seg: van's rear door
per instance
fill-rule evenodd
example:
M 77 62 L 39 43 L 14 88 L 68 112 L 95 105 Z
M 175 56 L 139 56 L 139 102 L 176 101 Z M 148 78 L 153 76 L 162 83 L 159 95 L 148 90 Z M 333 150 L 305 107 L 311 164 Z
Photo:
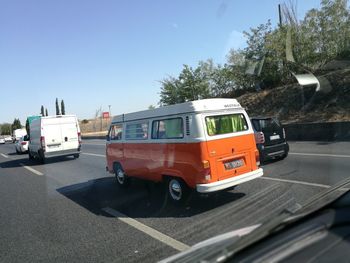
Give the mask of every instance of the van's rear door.
M 204 117 L 204 121 L 207 138 L 207 143 L 208 153 L 211 158 L 211 166 L 215 163 L 215 167 L 210 167 L 215 169 L 212 173 L 216 174 L 217 180 L 222 180 L 233 176 L 237 176 L 244 173 L 252 171 L 252 153 L 256 147 L 253 132 L 251 128 L 248 124 L 249 120 L 243 112 L 238 113 L 229 113 L 209 115 Z
M 64 150 L 69 150 L 78 149 L 79 145 L 79 141 L 78 134 L 79 130 L 78 129 L 78 124 L 75 116 L 63 116 L 60 118 L 61 126 L 61 138 L 63 149 Z
M 46 149 L 44 150 L 47 152 L 54 152 L 63 150 L 62 139 L 61 129 L 59 121 L 55 118 L 51 118 L 45 119 L 43 117 L 42 122 L 42 136 L 44 137 Z

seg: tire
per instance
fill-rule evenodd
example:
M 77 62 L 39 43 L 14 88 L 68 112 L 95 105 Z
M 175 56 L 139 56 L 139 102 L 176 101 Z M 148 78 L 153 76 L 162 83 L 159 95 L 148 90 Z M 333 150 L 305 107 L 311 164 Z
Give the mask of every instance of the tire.
M 16 153 L 19 154 L 20 154 L 20 153 L 16 147 Z
M 282 160 L 286 158 L 288 155 L 287 151 L 286 153 L 282 155 L 280 159 Z
M 170 201 L 174 204 L 182 204 L 186 201 L 188 200 L 189 194 L 189 189 L 185 182 L 180 178 L 174 177 L 168 177 L 166 181 L 166 185 L 167 195 Z
M 115 180 L 117 184 L 120 188 L 126 188 L 128 187 L 130 183 L 130 179 L 125 173 L 120 164 L 115 164 L 114 167 L 115 176 Z
M 39 151 L 38 153 L 39 159 L 41 164 L 45 164 L 46 163 L 46 159 L 43 152 Z
M 80 154 L 74 154 L 74 158 L 77 159 L 80 157 Z
M 33 160 L 34 159 L 33 155 L 32 155 L 30 150 L 28 150 L 28 152 L 29 160 Z

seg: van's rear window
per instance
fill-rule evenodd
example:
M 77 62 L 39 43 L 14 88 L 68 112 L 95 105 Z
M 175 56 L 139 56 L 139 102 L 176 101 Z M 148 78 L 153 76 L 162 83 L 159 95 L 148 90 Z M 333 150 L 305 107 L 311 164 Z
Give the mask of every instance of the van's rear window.
M 206 122 L 207 132 L 209 136 L 219 135 L 238 132 L 248 130 L 248 126 L 244 115 L 242 114 L 231 114 L 229 115 L 225 115 L 209 116 L 205 118 Z

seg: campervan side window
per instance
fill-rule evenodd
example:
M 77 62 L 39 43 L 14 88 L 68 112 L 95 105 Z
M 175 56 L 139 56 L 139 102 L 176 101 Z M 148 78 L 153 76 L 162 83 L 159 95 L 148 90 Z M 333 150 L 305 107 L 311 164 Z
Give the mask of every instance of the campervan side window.
M 122 138 L 122 131 L 123 127 L 122 124 L 114 124 L 116 125 L 112 125 L 110 131 L 110 140 L 121 140 Z
M 247 122 L 243 114 L 231 114 L 229 115 L 225 115 L 209 116 L 205 118 L 207 130 L 208 135 L 211 136 L 225 134 L 238 132 L 248 130 L 248 127 Z
M 152 139 L 179 139 L 184 137 L 183 120 L 182 118 L 172 118 L 174 119 L 157 120 L 152 122 Z
M 126 125 L 126 133 L 125 133 L 127 141 L 128 140 L 146 140 L 148 137 L 148 122 L 144 122 L 140 123 L 131 123 Z

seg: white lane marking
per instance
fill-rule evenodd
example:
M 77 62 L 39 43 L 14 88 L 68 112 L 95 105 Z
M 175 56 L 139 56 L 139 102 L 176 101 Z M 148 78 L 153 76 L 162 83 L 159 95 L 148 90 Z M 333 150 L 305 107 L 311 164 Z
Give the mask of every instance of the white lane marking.
M 25 165 L 22 163 L 20 163 L 21 166 L 26 169 L 35 174 L 40 176 L 45 175 L 39 171 L 36 170 L 30 167 Z
M 5 154 L 1 153 L 1 157 L 2 155 L 4 158 L 8 158 L 10 157 Z
M 87 155 L 101 157 L 106 157 L 106 156 L 101 154 L 87 153 L 83 153 L 81 154 Z
M 165 244 L 179 251 L 183 251 L 190 248 L 189 246 L 166 235 L 148 226 L 141 223 L 136 220 L 129 217 L 111 208 L 107 207 L 102 209 L 102 210 L 111 215 L 116 217 L 121 221 L 135 228 Z
M 293 180 L 285 179 L 276 178 L 268 177 L 259 177 L 259 179 L 261 179 L 275 181 L 290 183 L 305 185 L 318 187 L 327 188 L 332 187 L 329 185 L 313 183 L 302 181 Z
M 328 157 L 343 158 L 350 158 L 350 155 L 346 155 L 330 154 L 326 154 L 310 153 L 303 153 L 293 152 L 289 152 L 289 154 L 293 155 L 310 156 Z

